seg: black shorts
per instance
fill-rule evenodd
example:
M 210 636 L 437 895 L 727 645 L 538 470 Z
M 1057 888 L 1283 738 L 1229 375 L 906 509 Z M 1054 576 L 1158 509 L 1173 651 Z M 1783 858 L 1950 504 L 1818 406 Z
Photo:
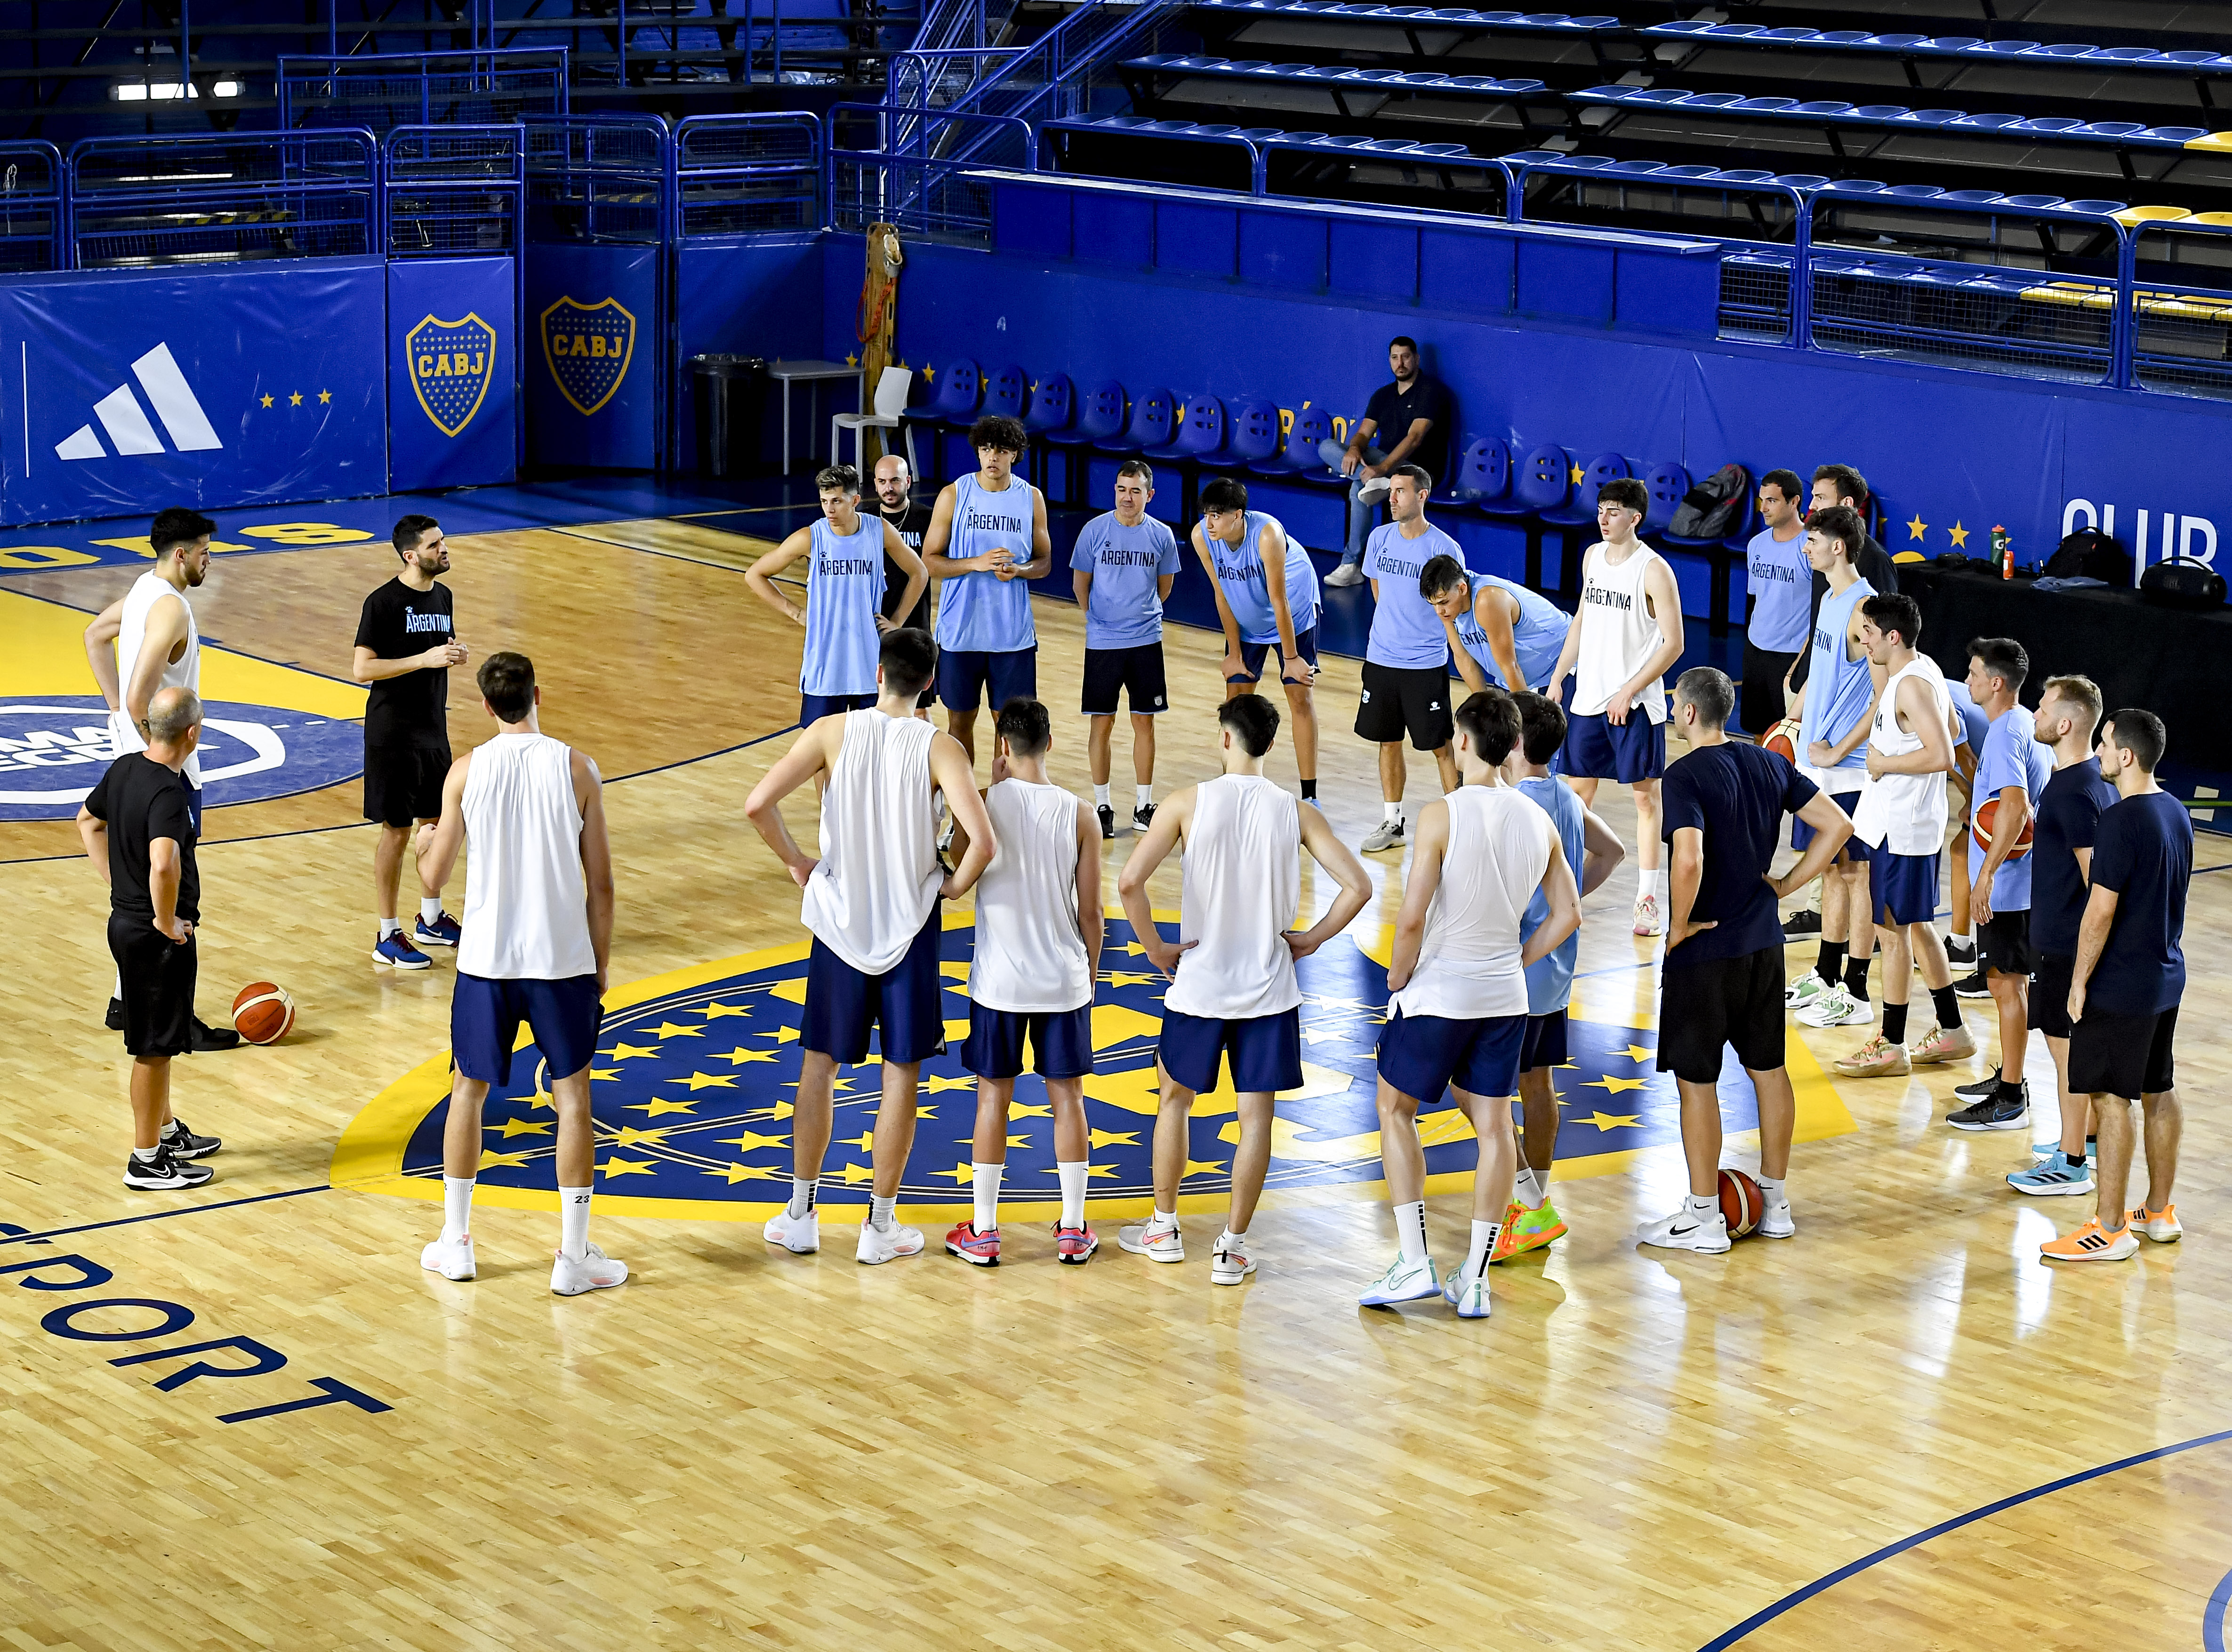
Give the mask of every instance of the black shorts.
M 1785 1066 L 1784 949 L 1779 945 L 1738 957 L 1670 964 L 1663 969 L 1657 1067 L 1687 1083 L 1713 1084 L 1722 1071 L 1723 1045 L 1734 1046 L 1742 1066 L 1752 1072 L 1773 1071 Z
M 447 740 L 367 745 L 365 752 L 364 818 L 393 827 L 406 827 L 417 821 L 439 819 L 444 787 L 452 760 Z
M 194 1000 L 198 970 L 197 941 L 191 936 L 179 944 L 156 929 L 150 916 L 112 911 L 108 925 L 108 943 L 120 977 L 126 1049 L 135 1057 L 169 1057 L 185 1053 L 191 1048 Z
M 1362 690 L 1353 730 L 1359 738 L 1379 744 L 1398 743 L 1407 733 L 1414 749 L 1436 752 L 1451 742 L 1455 733 L 1447 668 L 1398 668 L 1366 661 L 1362 669 Z
M 2035 972 L 2037 959 L 2029 940 L 2029 911 L 2026 910 L 2008 912 L 1995 911 L 1990 920 L 1978 928 L 1978 951 L 1982 968 L 1987 971 L 2028 977 Z
M 2105 1094 L 2130 1099 L 2170 1091 L 2174 1084 L 2173 1040 L 2178 1010 L 2176 1006 L 2155 1014 L 2117 1015 L 2088 1008 L 2073 1030 L 2070 1042 L 2067 1075 L 2070 1090 L 2078 1094 Z
M 2068 1039 L 2073 1028 L 2067 1016 L 2067 1002 L 2073 970 L 2073 958 L 2041 954 L 2038 956 L 2028 1001 L 2029 1027 L 2047 1038 Z
M 1119 688 L 1125 690 L 1132 715 L 1157 715 L 1168 708 L 1163 646 L 1158 642 L 1129 647 L 1085 650 L 1080 712 L 1088 716 L 1113 716 L 1117 713 Z
M 1798 655 L 1756 648 L 1747 639 L 1742 658 L 1739 722 L 1743 731 L 1763 739 L 1785 716 L 1784 677 L 1796 661 Z
M 1560 1066 L 1568 1059 L 1567 1033 L 1567 1009 L 1561 1009 L 1529 1016 L 1521 1050 L 1520 1068 L 1522 1073 Z

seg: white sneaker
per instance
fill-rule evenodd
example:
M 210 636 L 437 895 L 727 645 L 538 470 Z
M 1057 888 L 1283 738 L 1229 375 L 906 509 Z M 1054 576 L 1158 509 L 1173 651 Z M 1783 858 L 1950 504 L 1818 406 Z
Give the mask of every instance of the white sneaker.
M 1236 1286 L 1256 1269 L 1256 1262 L 1245 1239 L 1236 1237 L 1227 1231 L 1220 1235 L 1213 1253 L 1210 1280 L 1213 1285 Z
M 1340 567 L 1325 577 L 1323 583 L 1327 586 L 1344 588 L 1362 584 L 1366 580 L 1359 564 L 1344 561 Z
M 1724 1216 L 1716 1208 L 1709 1216 L 1696 1216 L 1685 1207 L 1669 1216 L 1639 1228 L 1637 1234 L 1638 1243 L 1657 1247 L 1682 1249 L 1709 1254 L 1726 1253 L 1730 1247 Z
M 1356 496 L 1359 503 L 1367 506 L 1377 505 L 1386 498 L 1391 490 L 1391 480 L 1388 476 L 1370 477 L 1358 484 Z
M 1359 1305 L 1367 1307 L 1391 1306 L 1399 1303 L 1431 1298 L 1441 1292 L 1441 1284 L 1431 1257 L 1412 1263 L 1399 1254 L 1380 1279 L 1359 1296 Z
M 550 1288 L 555 1294 L 574 1296 L 594 1290 L 618 1286 L 630 1277 L 626 1263 L 608 1257 L 593 1242 L 585 1246 L 582 1259 L 569 1259 L 560 1252 L 554 1261 Z
M 1824 980 L 1816 969 L 1810 969 L 1787 988 L 1783 1001 L 1787 1009 L 1801 1009 L 1815 1002 L 1830 989 L 1830 983 Z
M 1643 937 L 1656 936 L 1664 933 L 1664 923 L 1657 897 L 1645 894 L 1636 901 L 1633 910 L 1632 931 L 1635 936 Z
M 886 1228 L 878 1228 L 872 1221 L 861 1223 L 855 1261 L 867 1265 L 878 1265 L 922 1253 L 925 1241 L 920 1229 L 895 1223 Z
M 451 1242 L 439 1238 L 424 1247 L 421 1256 L 421 1267 L 454 1281 L 469 1281 L 477 1278 L 477 1262 L 471 1238 L 469 1233 Z
M 1490 1317 L 1491 1305 L 1487 1275 L 1484 1271 L 1469 1280 L 1453 1273 L 1441 1293 L 1455 1310 L 1458 1317 L 1468 1318 Z
M 806 1254 L 816 1253 L 819 1248 L 818 1207 L 795 1217 L 789 1215 L 787 1206 L 765 1223 L 764 1237 L 768 1243 L 778 1245 L 795 1254 Z
M 1405 823 L 1400 818 L 1392 820 L 1383 820 L 1379 826 L 1359 844 L 1359 850 L 1364 852 L 1377 852 L 1403 847 L 1406 841 Z
M 1779 1202 L 1765 1203 L 1755 1230 L 1761 1236 L 1772 1239 L 1782 1239 L 1794 1236 L 1796 1230 L 1790 1202 L 1786 1198 Z
M 1840 981 L 1823 993 L 1813 1003 L 1797 1013 L 1796 1020 L 1802 1025 L 1816 1028 L 1872 1024 L 1874 1018 L 1872 1004 L 1868 1001 L 1855 999 Z
M 1145 1255 L 1152 1261 L 1162 1263 L 1179 1263 L 1184 1260 L 1184 1247 L 1179 1225 L 1174 1221 L 1166 1226 L 1158 1226 L 1151 1221 L 1145 1223 L 1124 1226 L 1119 1229 L 1119 1247 L 1126 1251 Z

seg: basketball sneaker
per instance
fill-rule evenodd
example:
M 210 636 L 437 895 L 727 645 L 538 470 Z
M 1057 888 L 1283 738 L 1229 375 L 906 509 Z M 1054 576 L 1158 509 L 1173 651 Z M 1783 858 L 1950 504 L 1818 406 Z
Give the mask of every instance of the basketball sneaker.
M 1644 895 L 1636 901 L 1633 910 L 1632 934 L 1644 937 L 1660 936 L 1664 931 L 1664 923 L 1658 898 L 1652 895 Z
M 1325 576 L 1323 583 L 1328 587 L 1345 588 L 1362 584 L 1365 577 L 1359 563 L 1344 560 L 1335 570 Z
M 1115 815 L 1112 805 L 1097 805 L 1096 813 L 1101 837 L 1105 839 L 1113 839 L 1115 835 Z
M 1221 1234 L 1212 1254 L 1210 1281 L 1213 1285 L 1237 1286 L 1256 1270 L 1257 1262 L 1245 1237 L 1234 1235 L 1228 1230 Z
M 1359 1306 L 1385 1307 L 1408 1301 L 1424 1299 L 1441 1293 L 1441 1283 L 1431 1257 L 1412 1262 L 1398 1254 L 1380 1279 L 1359 1295 Z
M 1974 972 L 1977 965 L 1976 944 L 1973 940 L 1964 943 L 1949 936 L 1943 943 L 1949 964 Z
M 1990 1099 L 1996 1095 L 2003 1078 L 2003 1070 L 1996 1066 L 1988 1077 L 1955 1087 L 1954 1095 L 1964 1102 Z
M 1820 935 L 1822 931 L 1821 916 L 1818 910 L 1804 910 L 1783 918 L 1781 927 L 1787 941 Z
M 764 1228 L 764 1238 L 768 1243 L 778 1245 L 795 1254 L 808 1254 L 819 1252 L 819 1228 L 818 1209 L 810 1209 L 800 1216 L 791 1216 L 787 1206 L 768 1220 Z
M 431 968 L 431 959 L 424 953 L 417 949 L 399 930 L 380 937 L 371 955 L 373 961 L 399 971 L 423 971 Z
M 1762 1238 L 1783 1239 L 1794 1236 L 1796 1230 L 1792 1206 L 1787 1196 L 1778 1199 L 1763 1194 L 1762 1210 L 1754 1230 Z
M 1132 822 L 1135 835 L 1145 832 L 1151 826 L 1155 813 L 1156 806 L 1151 802 L 1136 807 L 1132 813 Z
M 212 1155 L 222 1148 L 221 1138 L 196 1136 L 182 1119 L 173 1117 L 171 1130 L 161 1137 L 162 1143 L 179 1159 L 194 1160 Z
M 1356 496 L 1359 503 L 1368 507 L 1377 505 L 1386 498 L 1391 490 L 1391 479 L 1385 476 L 1363 480 L 1357 485 Z
M 123 1179 L 126 1187 L 146 1190 L 177 1189 L 200 1186 L 212 1181 L 214 1173 L 204 1167 L 180 1159 L 166 1143 L 159 1143 L 152 1157 L 143 1159 L 135 1152 L 129 1156 Z
M 1532 1211 L 1515 1202 L 1508 1206 L 1503 1224 L 1489 1261 L 1492 1265 L 1547 1246 L 1568 1231 L 1553 1206 L 1547 1202 Z
M 570 1297 L 594 1290 L 614 1287 L 625 1283 L 630 1274 L 625 1262 L 607 1257 L 596 1244 L 585 1244 L 583 1257 L 571 1260 L 560 1251 L 555 1258 L 550 1284 L 552 1293 Z
M 2059 1139 L 2048 1139 L 2032 1143 L 2032 1152 L 2034 1159 L 2055 1158 L 2062 1153 Z M 2087 1137 L 2086 1141 L 2086 1157 L 2088 1163 L 2097 1164 L 2098 1154 L 2097 1137 Z
M 1913 1065 L 1929 1065 L 1961 1059 L 1976 1053 L 1976 1046 L 1974 1037 L 1965 1026 L 1950 1031 L 1934 1026 L 1921 1039 L 1907 1046 L 1907 1055 Z
M 2138 1249 L 2138 1240 L 2128 1225 L 2112 1236 L 2103 1230 L 2095 1218 L 2067 1236 L 2041 1243 L 2041 1253 L 2043 1260 L 2069 1261 L 2107 1261 L 2128 1259 Z
M 1685 1208 L 1637 1230 L 1638 1243 L 1656 1247 L 1682 1249 L 1707 1254 L 1723 1254 L 1731 1248 L 1724 1216 L 1717 1208 L 1703 1216 Z
M 414 922 L 413 938 L 420 948 L 432 946 L 451 949 L 457 948 L 461 936 L 461 928 L 457 921 L 444 911 L 431 923 L 422 917 Z
M 191 1019 L 190 1050 L 199 1053 L 230 1050 L 237 1048 L 243 1042 L 241 1033 L 231 1027 L 218 1027 L 211 1026 L 197 1015 Z
M 1866 1000 L 1854 997 L 1841 981 L 1828 988 L 1813 1003 L 1798 1012 L 1796 1019 L 1801 1025 L 1816 1028 L 1872 1024 L 1874 1018 L 1872 1004 Z
M 925 1246 L 920 1229 L 896 1223 L 880 1229 L 872 1221 L 862 1222 L 856 1253 L 856 1261 L 865 1265 L 878 1265 L 921 1254 Z
M 1000 1239 L 996 1227 L 979 1233 L 970 1221 L 964 1221 L 953 1228 L 945 1237 L 944 1247 L 948 1254 L 976 1266 L 997 1267 L 1000 1260 Z
M 1998 1094 L 1992 1098 L 1977 1101 L 1946 1115 L 1946 1122 L 1956 1129 L 1971 1131 L 2004 1131 L 2027 1128 L 2028 1122 L 2028 1087 L 2008 1086 L 2003 1083 Z
M 2127 1230 L 2139 1232 L 2153 1242 L 2164 1244 L 2175 1242 L 2182 1237 L 2183 1229 L 2172 1202 L 2158 1212 L 2150 1212 L 2143 1208 L 2131 1209 L 2127 1214 Z
M 2027 1169 L 2007 1175 L 2006 1181 L 2015 1192 L 2035 1196 L 2080 1195 L 2093 1191 L 2095 1182 L 2090 1164 L 2070 1165 L 2057 1144 L 2050 1156 L 2039 1160 Z
M 1058 1262 L 1064 1265 L 1084 1266 L 1096 1253 L 1100 1241 L 1088 1225 L 1078 1227 L 1056 1227 L 1056 1252 Z
M 1968 975 L 1956 980 L 1953 984 L 1958 996 L 1966 999 L 1977 1000 L 1986 998 L 1991 995 L 1982 971 L 1979 969 Z
M 424 1247 L 421 1256 L 421 1268 L 440 1274 L 444 1279 L 459 1282 L 469 1281 L 477 1278 L 477 1260 L 470 1234 L 467 1233 L 451 1241 L 438 1237 Z
M 1361 852 L 1374 852 L 1401 849 L 1406 842 L 1405 820 L 1398 819 L 1385 820 L 1358 846 Z
M 1126 1251 L 1145 1255 L 1152 1261 L 1161 1263 L 1178 1263 L 1184 1260 L 1184 1248 L 1179 1224 L 1174 1220 L 1165 1226 L 1150 1221 L 1145 1223 L 1127 1225 L 1119 1228 L 1119 1247 Z
M 1490 1317 L 1491 1305 L 1487 1277 L 1484 1272 L 1467 1279 L 1459 1274 L 1453 1274 L 1447 1281 L 1441 1293 L 1455 1310 L 1458 1317 L 1469 1318 Z
M 1908 1050 L 1892 1043 L 1880 1032 L 1857 1050 L 1833 1063 L 1833 1071 L 1842 1077 L 1865 1078 L 1885 1076 L 1907 1076 L 1912 1069 Z
M 1831 983 L 1822 978 L 1817 970 L 1810 969 L 1787 988 L 1783 1001 L 1786 1008 L 1794 1010 L 1806 1007 L 1813 1004 L 1831 989 Z

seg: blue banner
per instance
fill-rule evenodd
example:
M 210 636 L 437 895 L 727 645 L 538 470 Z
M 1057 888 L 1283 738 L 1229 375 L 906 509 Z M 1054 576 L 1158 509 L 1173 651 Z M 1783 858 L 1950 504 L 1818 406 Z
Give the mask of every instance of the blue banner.
M 134 515 L 181 503 L 208 509 L 383 491 L 387 485 L 384 340 L 384 264 L 378 259 L 321 259 L 276 266 L 172 272 L 85 272 L 29 277 L 0 285 L 0 510 L 11 523 Z
M 537 464 L 650 469 L 659 462 L 658 256 L 654 248 L 536 245 L 529 248 L 527 262 L 528 401 L 529 455 Z
M 514 262 L 509 256 L 399 261 L 387 266 L 391 489 L 397 491 L 510 482 L 517 474 L 517 347 Z

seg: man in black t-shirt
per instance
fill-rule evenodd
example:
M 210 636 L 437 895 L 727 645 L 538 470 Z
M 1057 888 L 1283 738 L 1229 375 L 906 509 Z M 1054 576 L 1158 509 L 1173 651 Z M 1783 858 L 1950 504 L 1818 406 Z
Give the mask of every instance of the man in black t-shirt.
M 1351 477 L 1346 547 L 1341 566 L 1327 577 L 1327 585 L 1346 587 L 1364 582 L 1361 563 L 1378 504 L 1387 496 L 1390 474 L 1405 462 L 1424 468 L 1434 483 L 1445 485 L 1450 477 L 1455 405 L 1444 385 L 1421 372 L 1417 342 L 1406 335 L 1391 340 L 1388 354 L 1394 381 L 1374 391 L 1363 417 L 1353 423 L 1346 447 L 1328 439 L 1320 444 L 1320 454 L 1328 466 Z
M 219 1140 L 195 1136 L 170 1110 L 171 1059 L 192 1049 L 199 889 L 193 806 L 180 771 L 199 742 L 201 703 L 191 689 L 161 688 L 149 699 L 145 723 L 148 746 L 116 758 L 81 807 L 76 823 L 88 857 L 110 885 L 108 943 L 118 968 L 126 1047 L 133 1059 L 130 1088 L 135 1143 L 123 1177 L 127 1187 L 146 1189 L 181 1189 L 208 1182 L 212 1173 L 192 1162 L 218 1150 Z
M 908 462 L 903 455 L 887 454 L 877 462 L 873 473 L 879 515 L 894 528 L 902 541 L 920 555 L 923 538 L 931 517 L 931 508 L 912 501 L 911 492 L 912 478 Z M 908 574 L 886 554 L 885 560 L 884 617 L 901 626 L 931 632 L 933 623 L 932 584 L 927 581 L 913 609 L 903 619 L 898 612 L 907 583 Z M 935 703 L 935 685 L 925 690 L 918 702 L 918 713 L 928 721 L 928 709 Z
M 392 538 L 402 570 L 366 599 L 354 642 L 354 677 L 370 687 L 365 717 L 365 816 L 380 825 L 374 865 L 379 932 L 373 961 L 399 970 L 425 970 L 431 963 L 422 946 L 457 947 L 460 927 L 442 910 L 441 890 L 421 880 L 420 912 L 411 936 L 405 934 L 396 914 L 401 863 L 414 826 L 439 820 L 443 787 L 451 761 L 446 720 L 447 669 L 467 662 L 468 649 L 455 637 L 451 592 L 435 579 L 451 566 L 444 534 L 431 517 L 411 514 L 398 520 Z
M 1690 752 L 1667 768 L 1662 783 L 1662 832 L 1670 848 L 1669 904 L 1658 1021 L 1658 1067 L 1677 1078 L 1690 1194 L 1681 1209 L 1638 1231 L 1639 1243 L 1718 1254 L 1731 1245 L 1718 1197 L 1722 1127 L 1717 1084 L 1724 1046 L 1733 1046 L 1755 1090 L 1761 1139 L 1762 1235 L 1791 1237 L 1795 1228 L 1784 1185 L 1795 1122 L 1795 1101 L 1784 1057 L 1784 943 L 1775 904 L 1820 872 L 1849 837 L 1852 823 L 1836 802 L 1779 755 L 1725 735 L 1736 702 L 1734 683 L 1716 668 L 1698 667 L 1684 673 L 1675 686 L 1673 722 L 1686 736 Z M 1802 858 L 1779 880 L 1768 876 L 1786 811 L 1814 830 Z

